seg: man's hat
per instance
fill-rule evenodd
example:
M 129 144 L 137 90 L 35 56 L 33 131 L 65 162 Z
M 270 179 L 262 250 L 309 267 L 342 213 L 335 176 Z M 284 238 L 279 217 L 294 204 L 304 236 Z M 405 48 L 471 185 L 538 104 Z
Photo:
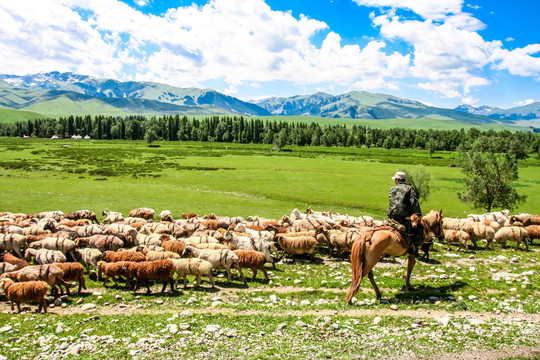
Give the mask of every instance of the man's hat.
M 400 179 L 401 180 L 405 180 L 406 178 L 406 174 L 403 172 L 396 172 L 394 176 L 393 175 L 392 180 Z

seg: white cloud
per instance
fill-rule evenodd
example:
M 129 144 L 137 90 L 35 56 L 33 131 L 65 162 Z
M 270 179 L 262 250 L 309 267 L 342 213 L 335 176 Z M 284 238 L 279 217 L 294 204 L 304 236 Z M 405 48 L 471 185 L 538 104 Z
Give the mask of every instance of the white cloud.
M 0 40 L 0 66 L 7 74 L 34 71 L 69 70 L 96 76 L 164 82 L 179 86 L 200 86 L 204 81 L 220 79 L 227 83 L 229 93 L 237 92 L 238 86 L 251 82 L 290 81 L 302 85 L 333 81 L 342 86 L 349 86 L 355 82 L 377 84 L 384 84 L 385 77 L 401 78 L 409 75 L 410 56 L 397 53 L 387 54 L 384 50 L 386 44 L 381 41 L 370 41 L 363 49 L 357 45 L 342 45 L 340 36 L 330 30 L 319 49 L 310 40 L 316 34 L 329 29 L 326 23 L 303 16 L 296 18 L 289 12 L 274 11 L 262 0 L 212 0 L 207 5 L 170 8 L 164 16 L 146 15 L 122 2 L 113 0 L 65 0 L 61 2 L 50 0 L 38 1 L 22 0 L 0 4 L 0 19 L 5 24 L 0 31 L 1 38 L 14 40 Z M 129 76 L 123 71 L 133 69 Z
M 365 6 L 387 8 L 389 7 L 393 9 L 406 9 L 410 10 L 426 19 L 440 20 L 446 18 L 448 14 L 456 14 L 461 13 L 463 0 L 354 0 L 358 5 Z
M 518 106 L 524 106 L 529 105 L 536 102 L 534 99 L 528 99 L 523 101 L 517 102 L 515 102 L 515 105 Z
M 540 58 L 532 56 L 531 55 L 540 53 L 540 44 L 534 44 L 510 51 L 502 48 L 498 49 L 496 56 L 496 64 L 494 64 L 494 68 L 500 70 L 508 70 L 512 75 L 529 76 L 538 76 L 540 73 Z

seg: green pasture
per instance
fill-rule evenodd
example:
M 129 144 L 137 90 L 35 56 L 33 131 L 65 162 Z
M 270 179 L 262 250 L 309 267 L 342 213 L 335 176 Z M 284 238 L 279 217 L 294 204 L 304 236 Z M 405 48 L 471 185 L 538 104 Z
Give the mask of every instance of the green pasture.
M 382 129 L 402 128 L 405 129 L 426 129 L 449 130 L 455 130 L 477 128 L 483 131 L 493 130 L 530 131 L 529 124 L 525 123 L 518 125 L 503 123 L 477 123 L 457 120 L 449 118 L 443 118 L 437 119 L 431 118 L 409 119 L 402 118 L 388 119 L 361 119 L 339 118 L 326 118 L 311 116 L 263 116 L 259 119 L 281 122 L 300 123 L 305 123 L 310 124 L 314 122 L 323 125 L 345 125 L 350 128 L 354 125 Z
M 87 208 L 100 214 L 103 209 L 125 212 L 137 207 L 153 207 L 158 213 L 167 208 L 178 218 L 183 212 L 210 213 L 233 216 L 257 215 L 272 218 L 278 218 L 296 208 L 303 210 L 311 205 L 315 209 L 330 210 L 355 216 L 366 215 L 383 218 L 387 207 L 388 191 L 393 184 L 390 176 L 399 168 L 426 165 L 435 178 L 432 196 L 421 206 L 426 213 L 430 208 L 443 209 L 443 215 L 460 217 L 472 212 L 484 212 L 459 201 L 456 192 L 463 189 L 462 174 L 458 167 L 448 167 L 458 163 L 457 154 L 439 152 L 431 159 L 426 151 L 354 148 L 293 147 L 280 152 L 273 151 L 271 146 L 211 143 L 158 142 L 159 147 L 148 147 L 145 142 L 121 141 L 97 141 L 4 138 L 0 140 L 0 186 L 2 190 L 0 211 L 31 213 L 52 210 L 73 211 Z M 538 160 L 529 159 L 520 166 L 519 192 L 528 196 L 527 202 L 512 212 L 540 213 L 540 169 Z

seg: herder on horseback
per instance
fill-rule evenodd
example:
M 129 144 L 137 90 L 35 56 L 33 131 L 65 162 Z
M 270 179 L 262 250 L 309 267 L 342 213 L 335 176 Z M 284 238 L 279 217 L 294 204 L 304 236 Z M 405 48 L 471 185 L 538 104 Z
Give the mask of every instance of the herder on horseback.
M 376 227 L 357 238 L 353 244 L 351 252 L 351 265 L 352 273 L 351 284 L 346 295 L 346 299 L 349 304 L 353 304 L 353 299 L 360 287 L 363 277 L 367 276 L 370 281 L 378 299 L 381 300 L 382 293 L 375 282 L 373 268 L 379 261 L 383 255 L 398 256 L 407 255 L 407 270 L 404 277 L 406 289 L 411 289 L 410 278 L 416 259 L 418 248 L 424 240 L 436 236 L 439 240 L 443 240 L 442 221 L 442 211 L 437 211 L 430 209 L 429 213 L 422 217 L 416 194 L 411 186 L 405 183 L 406 173 L 398 172 L 393 178 L 396 184 L 390 191 L 390 205 L 387 213 L 391 219 L 388 225 Z M 398 231 L 392 222 L 403 229 Z M 405 240 L 410 233 L 409 240 Z M 405 232 L 405 237 L 400 231 Z
M 412 254 L 418 257 L 418 250 L 424 240 L 424 228 L 421 222 L 417 226 L 413 226 L 411 219 L 412 214 L 416 214 L 421 217 L 422 213 L 420 207 L 415 191 L 412 186 L 406 183 L 406 174 L 403 172 L 396 172 L 392 178 L 396 183 L 391 189 L 389 195 L 389 206 L 387 210 L 387 216 L 391 219 L 404 226 L 399 229 L 409 247 L 408 253 Z

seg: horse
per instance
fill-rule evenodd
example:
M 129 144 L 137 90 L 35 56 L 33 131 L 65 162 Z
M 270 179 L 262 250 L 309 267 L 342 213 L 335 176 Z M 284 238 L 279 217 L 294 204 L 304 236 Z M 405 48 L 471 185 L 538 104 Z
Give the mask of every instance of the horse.
M 372 269 L 379 261 L 383 255 L 398 256 L 402 256 L 406 254 L 409 248 L 402 236 L 397 230 L 391 227 L 380 227 L 372 230 L 366 233 L 354 242 L 351 253 L 352 281 L 350 286 L 346 295 L 346 299 L 349 304 L 352 304 L 352 299 L 358 291 L 363 277 L 367 275 L 373 287 L 379 301 L 381 300 L 381 292 L 376 284 L 374 280 Z M 442 211 L 429 210 L 431 211 L 420 220 L 424 228 L 424 241 L 431 239 L 431 234 L 434 234 L 442 242 L 444 235 L 442 229 Z M 404 277 L 405 283 L 405 288 L 411 289 L 410 276 L 416 261 L 414 254 L 408 254 L 407 271 Z

